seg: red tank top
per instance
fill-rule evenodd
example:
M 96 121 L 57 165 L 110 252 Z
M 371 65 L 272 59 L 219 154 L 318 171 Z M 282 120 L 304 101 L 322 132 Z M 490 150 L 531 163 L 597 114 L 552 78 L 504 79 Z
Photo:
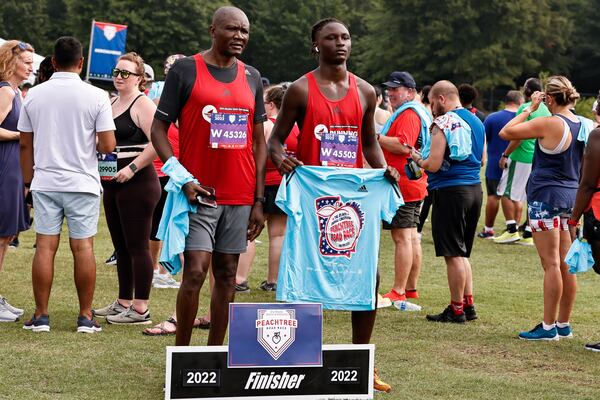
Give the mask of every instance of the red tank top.
M 179 131 L 175 124 L 171 124 L 168 130 L 168 139 L 172 147 L 174 155 L 179 160 Z M 154 167 L 159 177 L 163 177 L 166 176 L 161 170 L 163 163 L 158 156 L 153 162 Z
M 180 162 L 203 185 L 214 187 L 218 205 L 250 205 L 254 204 L 255 178 L 255 164 L 252 151 L 252 139 L 255 98 L 247 81 L 245 67 L 241 61 L 237 61 L 237 74 L 235 80 L 230 83 L 219 82 L 211 75 L 201 55 L 194 55 L 196 63 L 196 80 L 190 96 L 179 117 L 180 149 Z
M 597 183 L 597 185 L 596 192 L 594 193 L 586 210 L 588 212 L 591 208 L 593 211 L 594 217 L 598 220 L 600 220 L 600 179 Z
M 297 158 L 305 164 L 310 165 L 342 166 L 346 167 L 363 168 L 361 134 L 361 127 L 364 113 L 361 105 L 355 77 L 352 73 L 348 72 L 348 78 L 349 88 L 347 94 L 341 100 L 333 101 L 325 97 L 321 91 L 312 72 L 305 74 L 308 82 L 308 100 L 304 119 L 298 140 Z
M 267 186 L 280 185 L 282 178 L 276 167 L 272 162 L 268 156 L 266 166 L 265 185 Z M 298 136 L 300 132 L 296 124 L 295 123 L 287 138 L 284 145 L 287 156 L 296 156 L 298 141 Z M 269 120 L 275 124 L 276 119 L 269 116 Z

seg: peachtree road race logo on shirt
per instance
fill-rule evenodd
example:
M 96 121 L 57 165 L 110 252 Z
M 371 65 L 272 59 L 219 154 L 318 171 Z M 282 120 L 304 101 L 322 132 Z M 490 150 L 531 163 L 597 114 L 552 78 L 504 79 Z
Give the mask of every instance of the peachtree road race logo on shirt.
M 298 326 L 298 322 L 295 318 L 295 309 L 258 309 L 257 313 L 258 317 L 256 321 L 257 335 L 257 340 L 262 346 L 271 356 L 276 361 L 290 346 L 295 340 L 295 333 Z
M 344 256 L 350 259 L 352 255 L 356 250 L 356 245 L 364 224 L 364 214 L 359 203 L 353 201 L 344 203 L 341 200 L 340 196 L 328 196 L 315 199 L 316 213 L 318 218 L 320 233 L 319 242 L 319 246 L 321 254 L 327 256 Z
M 212 105 L 207 105 L 203 108 L 202 113 L 203 117 L 207 122 L 211 123 L 211 117 L 212 113 L 216 113 L 217 111 L 216 107 Z
M 328 129 L 326 125 L 322 124 L 319 124 L 315 126 L 314 130 L 314 134 L 317 140 L 321 141 L 321 136 L 326 133 L 328 133 Z

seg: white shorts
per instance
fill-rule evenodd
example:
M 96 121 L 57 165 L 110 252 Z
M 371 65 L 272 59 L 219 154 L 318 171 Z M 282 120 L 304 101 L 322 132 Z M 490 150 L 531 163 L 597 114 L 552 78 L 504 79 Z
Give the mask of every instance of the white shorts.
M 526 187 L 529 176 L 531 172 L 532 164 L 520 162 L 508 159 L 507 164 L 507 168 L 504 169 L 497 190 L 497 195 L 506 197 L 514 201 L 526 201 Z
M 35 231 L 40 234 L 47 235 L 60 235 L 63 221 L 66 217 L 69 233 L 69 237 L 73 239 L 84 239 L 92 237 L 97 233 L 98 217 L 99 219 L 100 196 L 92 193 L 76 192 L 58 192 L 40 191 L 34 190 L 32 193 L 33 202 Z

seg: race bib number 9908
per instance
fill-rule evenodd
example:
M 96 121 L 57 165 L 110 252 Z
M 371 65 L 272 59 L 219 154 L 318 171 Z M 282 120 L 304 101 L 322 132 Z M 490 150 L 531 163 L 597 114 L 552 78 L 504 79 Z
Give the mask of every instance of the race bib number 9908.
M 247 147 L 248 131 L 248 114 L 237 114 L 217 113 L 215 112 L 211 114 L 210 138 L 210 148 L 235 149 L 242 149 Z

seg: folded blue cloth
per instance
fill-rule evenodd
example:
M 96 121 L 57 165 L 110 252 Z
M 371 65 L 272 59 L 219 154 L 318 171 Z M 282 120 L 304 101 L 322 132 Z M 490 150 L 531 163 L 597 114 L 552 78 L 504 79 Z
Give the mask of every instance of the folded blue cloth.
M 594 123 L 592 120 L 578 115 L 577 117 L 581 123 L 580 129 L 578 135 L 577 140 L 584 142 L 587 146 L 587 141 L 590 133 L 594 128 Z
M 463 161 L 471 155 L 472 151 L 472 132 L 471 128 L 459 115 L 452 111 L 450 111 L 445 114 L 436 118 L 432 123 L 436 125 L 441 129 L 445 136 L 450 152 L 449 158 L 456 161 Z M 423 158 L 428 158 L 430 151 L 430 142 L 424 144 L 422 154 Z
M 185 249 L 185 239 L 189 232 L 189 212 L 196 212 L 197 206 L 189 202 L 182 189 L 183 185 L 191 181 L 199 183 L 179 162 L 175 157 L 170 157 L 161 169 L 170 178 L 164 189 L 168 192 L 157 234 L 157 238 L 163 241 L 163 244 L 159 262 L 167 271 L 173 275 L 177 274 L 181 270 L 182 266 L 179 256 Z
M 421 104 L 415 101 L 408 101 L 400 106 L 392 115 L 386 122 L 382 128 L 381 135 L 386 136 L 391 126 L 398 116 L 404 111 L 408 109 L 411 109 L 416 112 L 419 117 L 421 122 L 420 137 L 422 143 L 421 148 L 424 148 L 430 137 L 429 132 L 429 128 L 432 122 L 432 118 L 427 109 Z
M 569 273 L 573 274 L 585 272 L 594 266 L 594 261 L 590 244 L 587 241 L 577 238 L 572 244 L 566 256 L 565 261 L 569 268 Z

